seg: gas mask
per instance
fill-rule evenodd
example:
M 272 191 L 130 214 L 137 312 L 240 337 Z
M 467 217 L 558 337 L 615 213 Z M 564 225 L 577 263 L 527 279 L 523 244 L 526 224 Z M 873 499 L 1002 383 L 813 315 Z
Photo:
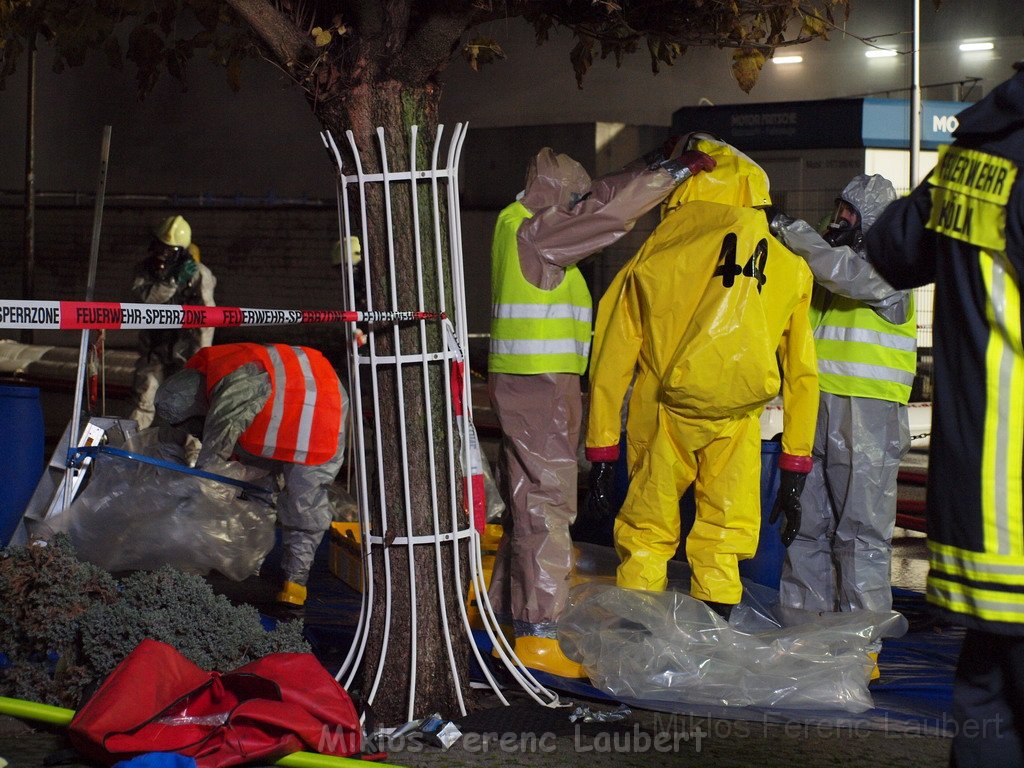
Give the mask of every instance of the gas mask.
M 153 275 L 158 279 L 166 279 L 174 275 L 185 260 L 190 257 L 186 249 L 173 247 L 154 239 L 150 247 L 150 268 Z
M 862 250 L 864 237 L 860 222 L 860 216 L 854 207 L 845 201 L 840 199 L 837 203 L 836 211 L 822 236 L 825 241 L 832 247 L 847 246 L 858 251 Z
M 855 250 L 861 250 L 864 238 L 862 230 L 859 226 L 853 227 L 847 222 L 829 223 L 827 230 L 822 236 L 825 241 L 832 247 L 848 246 Z

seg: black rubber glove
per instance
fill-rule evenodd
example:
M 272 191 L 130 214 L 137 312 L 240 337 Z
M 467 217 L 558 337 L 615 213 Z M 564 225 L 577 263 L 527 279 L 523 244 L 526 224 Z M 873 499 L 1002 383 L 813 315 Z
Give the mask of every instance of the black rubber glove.
M 775 524 L 781 516 L 785 516 L 780 534 L 783 545 L 787 547 L 793 542 L 800 528 L 801 518 L 801 510 L 800 499 L 806 480 L 807 474 L 786 470 L 781 470 L 781 477 L 779 490 L 768 523 Z
M 604 520 L 614 516 L 616 512 L 613 508 L 614 484 L 614 464 L 610 462 L 593 462 L 591 468 L 589 479 L 589 488 L 586 500 L 587 514 L 594 520 Z

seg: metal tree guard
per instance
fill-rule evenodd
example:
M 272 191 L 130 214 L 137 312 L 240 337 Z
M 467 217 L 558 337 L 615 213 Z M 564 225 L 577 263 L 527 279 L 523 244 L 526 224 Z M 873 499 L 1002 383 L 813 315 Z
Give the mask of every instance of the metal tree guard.
M 417 169 L 418 126 L 409 129 L 410 170 L 397 172 L 389 167 L 383 127 L 375 131 L 381 173 L 365 173 L 352 131 L 346 132 L 355 172 L 346 176 L 340 151 L 330 132 L 321 135 L 337 167 L 339 231 L 343 251 L 344 309 L 358 311 L 398 310 L 395 243 L 400 232 L 411 232 L 414 249 L 418 311 L 444 313 L 447 320 L 418 320 L 419 350 L 403 353 L 397 324 L 381 331 L 370 327 L 368 344 L 358 345 L 355 324 L 348 323 L 350 400 L 352 404 L 358 506 L 362 531 L 363 595 L 360 616 L 352 645 L 336 677 L 350 688 L 364 658 L 375 601 L 382 600 L 385 612 L 381 654 L 367 696 L 367 704 L 373 704 L 388 657 L 392 615 L 392 597 L 396 589 L 408 588 L 412 610 L 411 660 L 392 658 L 390 664 L 411 664 L 407 720 L 413 720 L 418 660 L 416 642 L 416 591 L 418 585 L 414 552 L 417 547 L 432 547 L 442 627 L 445 635 L 446 657 L 462 715 L 466 710 L 452 639 L 461 628 L 490 687 L 504 705 L 508 703 L 475 642 L 466 607 L 468 584 L 473 586 L 484 630 L 515 680 L 538 704 L 559 706 L 559 696 L 539 684 L 517 657 L 501 632 L 487 596 L 478 531 L 473 524 L 473 485 L 457 482 L 455 434 L 459 432 L 460 462 L 467 476 L 472 465 L 471 445 L 475 445 L 468 361 L 462 356 L 468 345 L 457 166 L 466 134 L 465 124 L 456 124 L 445 157 L 441 157 L 444 126 L 439 125 L 431 148 L 429 169 Z M 389 532 L 386 511 L 396 500 L 386 498 L 378 373 L 390 369 L 395 376 L 399 415 L 399 447 L 403 465 L 401 506 L 404 511 L 405 531 Z M 431 372 L 439 373 L 443 391 L 447 462 L 435 456 L 433 417 L 427 407 L 427 456 L 410 456 L 402 376 L 420 374 L 427 404 L 431 402 Z M 432 534 L 414 536 L 408 466 L 425 461 L 432 503 Z M 363 305 L 358 307 L 350 235 L 367 233 L 367 220 L 386 224 L 387 254 L 373 254 L 370 243 L 362 242 Z M 422 233 L 431 234 L 439 306 L 424 307 Z M 374 258 L 388 259 L 390 296 L 374 296 L 370 278 Z M 398 585 L 392 574 L 389 547 L 406 546 L 408 554 L 408 587 Z M 392 203 L 401 194 L 411 201 L 411 222 L 396 222 Z M 453 413 L 453 376 L 462 376 L 461 391 L 466 393 L 463 417 Z M 370 473 L 376 477 L 376 507 L 381 535 L 372 535 Z M 375 333 L 392 333 L 394 354 L 378 355 Z M 384 211 L 368 211 L 368 189 L 379 184 Z M 427 323 L 444 323 L 437 349 L 428 348 Z M 384 595 L 374 588 L 374 553 L 382 555 Z M 430 193 L 429 222 L 421 222 L 418 200 L 424 186 Z M 460 541 L 469 545 L 469 572 L 464 579 L 459 557 Z M 440 481 L 449 483 L 449 509 L 440 509 L 438 489 Z M 370 420 L 364 419 L 363 386 L 368 381 L 372 391 Z M 448 616 L 446 590 L 454 590 L 458 616 Z M 464 495 L 470 515 L 465 527 L 459 526 L 459 507 Z M 350 210 L 349 191 L 357 192 L 359 210 Z M 452 571 L 446 574 L 442 561 L 450 547 Z M 373 441 L 374 466 L 368 466 L 367 441 Z M 444 284 L 446 266 L 452 277 L 450 288 Z

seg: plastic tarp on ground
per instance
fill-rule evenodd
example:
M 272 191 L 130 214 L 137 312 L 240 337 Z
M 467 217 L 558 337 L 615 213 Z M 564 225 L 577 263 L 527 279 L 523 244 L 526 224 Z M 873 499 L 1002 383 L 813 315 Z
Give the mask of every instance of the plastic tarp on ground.
M 882 677 L 868 687 L 875 707 L 858 714 L 835 708 L 789 709 L 781 707 L 735 707 L 696 704 L 682 700 L 658 701 L 622 697 L 618 700 L 632 707 L 691 716 L 757 723 L 789 724 L 802 729 L 847 729 L 854 732 L 878 731 L 911 735 L 951 735 L 954 727 L 951 704 L 953 673 L 963 637 L 962 628 L 936 623 L 921 593 L 894 588 L 894 608 L 908 620 L 910 628 L 904 637 L 884 640 L 879 662 Z M 310 595 L 306 612 L 306 634 L 325 667 L 336 668 L 346 655 L 360 610 L 361 596 L 327 570 L 328 548 L 325 538 L 310 574 Z M 614 583 L 613 568 L 618 559 L 611 548 L 578 543 L 576 582 Z M 611 701 L 612 697 L 584 680 L 572 680 L 535 672 L 539 681 L 564 695 Z M 484 630 L 474 630 L 474 639 L 489 662 L 490 641 Z M 678 586 L 680 573 L 685 573 L 685 564 L 671 562 L 669 573 Z M 475 680 L 484 681 L 471 656 L 471 675 Z M 754 586 L 772 602 L 773 590 Z
M 688 593 L 689 582 L 683 563 L 666 592 L 629 591 L 608 583 L 592 582 L 576 585 L 558 624 L 559 639 L 566 654 L 584 664 L 593 685 L 617 699 L 675 702 L 680 700 L 702 705 L 781 707 L 795 709 L 838 709 L 859 713 L 873 707 L 867 683 L 874 663 L 867 656 L 873 642 L 883 637 L 899 637 L 906 632 L 907 622 L 899 613 L 837 613 L 815 616 L 812 622 L 786 626 L 778 613 L 777 592 L 750 582 L 744 583 L 744 597 L 727 622 Z M 580 567 L 599 572 L 608 570 L 609 564 L 592 553 L 584 560 L 581 549 Z
M 599 583 L 574 588 L 570 605 L 559 621 L 559 641 L 568 656 L 584 663 L 592 684 L 617 699 L 675 702 L 679 700 L 705 705 L 782 707 L 796 709 L 834 708 L 859 713 L 873 707 L 867 684 L 873 663 L 867 655 L 870 644 L 880 637 L 903 635 L 907 623 L 898 613 L 839 613 L 823 615 L 814 622 L 783 628 L 760 601 L 747 595 L 728 623 L 701 602 L 680 591 L 650 592 L 629 590 Z
M 635 707 L 694 716 L 768 723 L 793 723 L 808 727 L 833 727 L 917 734 L 944 734 L 954 726 L 951 714 L 951 693 L 953 673 L 963 634 L 959 628 L 935 624 L 920 593 L 894 589 L 894 606 L 909 623 L 909 632 L 902 637 L 886 638 L 880 656 L 881 679 L 867 686 L 868 664 L 854 647 L 867 645 L 875 631 L 846 627 L 853 633 L 832 649 L 852 654 L 851 667 L 859 667 L 849 704 L 805 701 L 776 677 L 775 704 L 740 704 L 735 692 L 729 694 L 738 704 L 726 705 L 713 699 L 722 695 L 722 688 L 707 696 L 707 688 L 692 697 L 673 687 L 687 674 L 722 675 L 726 672 L 708 672 L 709 666 L 732 655 L 723 642 L 708 642 L 705 668 L 698 662 L 680 665 L 680 671 L 665 669 L 657 684 L 669 689 L 661 695 L 637 684 L 634 688 L 617 687 L 615 693 L 587 681 L 570 680 L 537 673 L 540 682 L 571 695 L 613 699 Z M 777 591 L 744 581 L 744 599 L 726 633 L 751 633 L 756 637 L 742 641 L 747 648 L 779 639 L 778 649 L 804 641 L 804 630 L 790 627 L 799 638 L 787 640 L 776 618 Z M 607 658 L 609 669 L 643 668 L 658 656 L 643 645 L 656 649 L 641 620 L 671 622 L 667 608 L 659 613 L 656 601 L 641 607 L 636 599 L 652 593 L 632 592 L 633 601 L 618 602 L 623 614 L 614 632 L 632 639 Z M 616 555 L 611 548 L 585 544 L 577 546 L 574 599 L 590 595 L 598 598 L 597 605 L 583 609 L 583 616 L 602 611 L 609 622 L 609 607 L 618 604 L 613 590 Z M 601 636 L 580 637 L 583 624 L 568 623 L 578 606 L 574 604 L 563 616 L 560 636 L 569 652 L 573 643 L 596 646 L 595 655 L 601 657 Z M 689 584 L 687 564 L 674 561 L 669 565 L 670 587 L 684 596 Z M 721 627 L 714 629 L 712 614 L 695 612 L 696 621 L 709 629 L 695 640 L 723 639 Z M 749 677 L 754 659 L 741 655 L 739 666 L 730 668 L 728 674 Z M 822 682 L 814 695 L 828 690 L 840 694 L 842 681 Z M 902 633 L 908 623 L 894 616 L 886 632 Z M 681 611 L 684 617 L 694 606 L 704 612 L 703 604 L 694 603 Z M 482 648 L 488 642 L 481 632 L 475 635 Z M 678 651 L 667 647 L 661 658 L 666 659 Z M 749 696 L 757 687 L 749 687 L 739 693 Z M 789 670 L 802 676 L 803 670 L 791 666 Z M 675 599 L 665 592 L 666 605 Z M 831 618 L 841 624 L 845 617 Z M 762 629 L 767 623 L 776 629 Z M 643 674 L 657 676 L 654 670 Z
M 151 570 L 166 564 L 187 572 L 206 574 L 213 569 L 236 581 L 255 574 L 274 543 L 275 513 L 266 502 L 245 496 L 236 486 L 111 454 L 100 453 L 94 457 L 86 487 L 65 511 L 46 521 L 47 533 L 68 532 L 79 557 L 109 571 Z M 184 463 L 183 453 L 157 441 L 155 428 L 140 433 L 123 447 L 128 452 Z M 205 471 L 249 483 L 266 483 L 265 472 L 231 461 L 205 467 Z

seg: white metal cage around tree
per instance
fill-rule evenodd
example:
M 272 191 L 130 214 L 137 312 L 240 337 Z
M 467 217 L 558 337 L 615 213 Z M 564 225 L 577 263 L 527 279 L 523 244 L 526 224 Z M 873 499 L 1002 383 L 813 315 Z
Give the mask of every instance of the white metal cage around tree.
M 424 659 L 418 644 L 423 605 L 438 605 L 438 616 L 429 620 L 442 636 L 443 662 L 454 685 L 459 711 L 465 715 L 466 659 L 459 659 L 462 635 L 492 690 L 503 703 L 508 703 L 474 639 L 465 603 L 472 584 L 483 628 L 514 680 L 540 704 L 559 705 L 559 697 L 539 684 L 515 656 L 496 623 L 484 583 L 479 534 L 468 511 L 474 509 L 474 484 L 461 480 L 477 459 L 469 376 L 465 290 L 457 170 L 467 127 L 457 123 L 445 147 L 443 125 L 432 139 L 422 140 L 417 126 L 410 127 L 404 154 L 410 158 L 408 171 L 390 168 L 385 130 L 377 128 L 374 146 L 359 148 L 350 130 L 343 149 L 328 132 L 322 138 L 337 168 L 344 309 L 361 311 L 414 311 L 443 314 L 443 318 L 368 326 L 366 332 L 350 323 L 348 382 L 353 416 L 355 471 L 363 556 L 363 598 L 355 639 L 336 678 L 350 688 L 361 671 L 366 703 L 374 705 L 389 665 L 407 665 L 407 720 L 426 714 L 430 704 L 416 704 L 420 665 L 439 666 L 437 656 Z M 396 604 L 408 606 L 411 638 L 396 638 Z M 353 264 L 353 237 L 361 238 L 361 260 Z M 458 414 L 459 393 L 466 393 L 463 414 Z M 463 569 L 460 551 L 468 550 L 468 569 Z M 422 592 L 426 589 L 437 593 L 427 603 Z M 380 169 L 368 174 L 363 165 Z

